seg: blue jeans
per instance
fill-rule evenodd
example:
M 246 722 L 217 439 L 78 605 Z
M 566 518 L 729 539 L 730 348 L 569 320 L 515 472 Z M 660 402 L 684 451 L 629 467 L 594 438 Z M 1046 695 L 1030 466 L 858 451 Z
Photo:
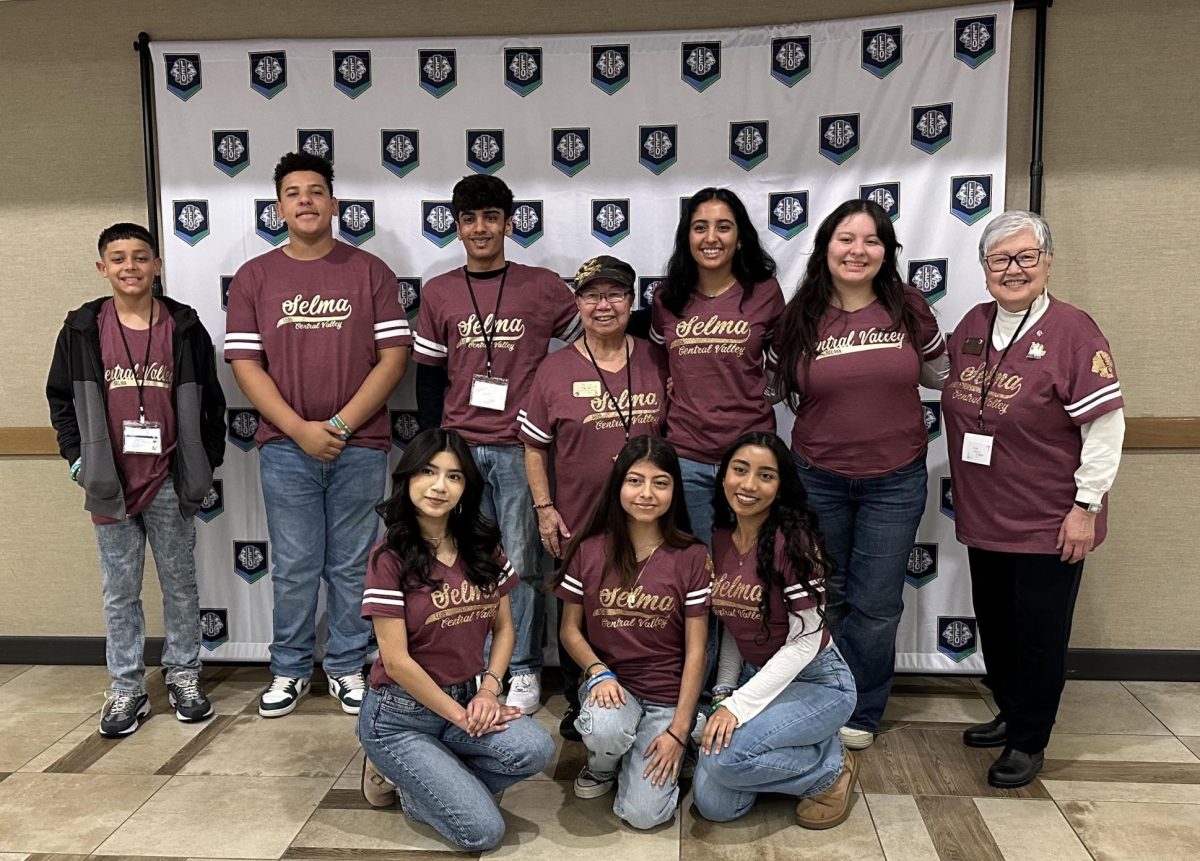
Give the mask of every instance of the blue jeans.
M 416 821 L 426 823 L 462 849 L 475 851 L 493 849 L 502 839 L 506 829 L 493 795 L 545 769 L 555 754 L 555 745 L 545 729 L 525 715 L 509 723 L 509 729 L 475 738 L 421 704 L 397 684 L 368 690 L 358 719 L 358 734 L 367 757 L 397 788 L 406 814 Z M 464 707 L 477 690 L 474 681 L 442 689 Z
M 876 733 L 889 696 L 894 674 L 896 633 L 902 613 L 906 566 L 926 503 L 927 473 L 924 455 L 888 475 L 857 480 L 822 470 L 792 453 L 836 570 L 827 580 L 826 618 L 834 640 L 854 675 L 859 700 L 847 726 Z
M 682 475 L 683 491 L 693 534 L 711 548 L 714 516 L 714 496 L 716 489 L 716 478 L 719 465 L 704 463 L 680 457 L 679 461 Z
M 760 792 L 778 793 L 803 798 L 822 793 L 834 783 L 842 771 L 844 753 L 837 732 L 853 711 L 856 699 L 853 676 L 836 648 L 826 648 L 760 713 L 734 731 L 730 745 L 717 754 L 701 754 L 693 788 L 694 801 L 700 814 L 711 821 L 731 821 L 749 812 Z M 758 672 L 753 666 L 744 663 L 739 688 Z
M 647 763 L 646 752 L 651 743 L 668 728 L 674 718 L 676 709 L 674 705 L 652 703 L 636 697 L 625 688 L 626 703 L 618 708 L 606 708 L 588 704 L 588 691 L 582 686 L 579 691 L 581 709 L 575 724 L 587 749 L 587 769 L 601 779 L 616 777 L 618 782 L 613 808 L 615 814 L 635 829 L 647 830 L 672 819 L 678 803 L 679 788 L 677 783 L 668 782 L 656 788 L 643 773 Z
M 168 683 L 199 675 L 201 667 L 199 656 L 201 634 L 194 550 L 195 536 L 193 518 L 182 516 L 172 480 L 168 478 L 147 507 L 140 513 L 114 524 L 97 524 L 95 528 L 102 576 L 102 596 L 106 629 L 106 661 L 114 693 L 144 694 L 144 657 L 145 623 L 141 596 L 147 540 L 154 558 L 162 593 L 165 637 L 161 660 Z
M 513 676 L 539 672 L 543 663 L 543 645 L 545 622 L 545 598 L 542 588 L 543 578 L 538 558 L 539 538 L 535 513 L 524 466 L 524 446 L 471 446 L 472 454 L 485 482 L 482 504 L 483 513 L 499 523 L 503 551 L 520 578 L 520 582 L 510 594 L 516 640 L 509 671 Z
M 312 676 L 318 594 L 322 580 L 326 585 L 326 615 L 328 630 L 323 666 L 328 676 L 342 676 L 363 670 L 371 629 L 360 613 L 368 552 L 377 537 L 380 523 L 374 509 L 383 497 L 388 459 L 384 451 L 348 445 L 334 461 L 326 463 L 311 457 L 290 439 L 265 444 L 260 451 L 260 468 L 270 545 L 273 610 L 273 641 L 270 648 L 272 674 L 303 679 Z

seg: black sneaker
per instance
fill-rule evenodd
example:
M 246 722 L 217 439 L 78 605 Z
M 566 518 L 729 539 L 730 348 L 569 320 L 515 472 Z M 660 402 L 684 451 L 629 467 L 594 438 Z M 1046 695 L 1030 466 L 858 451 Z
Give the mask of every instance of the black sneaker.
M 575 725 L 575 721 L 579 715 L 579 710 L 577 706 L 568 704 L 564 715 L 559 726 L 559 732 L 561 737 L 566 740 L 578 742 L 582 741 L 582 737 Z
M 108 694 L 102 713 L 99 732 L 104 737 L 119 737 L 130 734 L 136 731 L 141 720 L 149 716 L 151 709 L 148 697 L 145 693 L 135 694 L 113 692 Z
M 177 720 L 185 722 L 195 722 L 205 720 L 213 714 L 213 707 L 200 686 L 198 678 L 188 676 L 174 682 L 167 682 L 168 700 L 171 706 L 175 709 Z

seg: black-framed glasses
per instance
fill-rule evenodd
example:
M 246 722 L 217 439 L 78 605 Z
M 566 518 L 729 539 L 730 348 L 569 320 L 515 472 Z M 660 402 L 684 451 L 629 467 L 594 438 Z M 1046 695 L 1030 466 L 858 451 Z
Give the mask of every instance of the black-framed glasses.
M 994 254 L 985 256 L 984 261 L 988 270 L 997 273 L 1006 271 L 1009 267 L 1011 262 L 1015 262 L 1020 269 L 1028 269 L 1036 267 L 1040 262 L 1045 251 L 1041 249 L 1025 249 L 1014 255 Z
M 632 293 L 628 291 L 610 291 L 608 292 L 590 292 L 578 294 L 578 299 L 584 304 L 590 306 L 598 305 L 601 301 L 605 301 L 609 304 L 613 306 L 624 304 L 632 299 Z

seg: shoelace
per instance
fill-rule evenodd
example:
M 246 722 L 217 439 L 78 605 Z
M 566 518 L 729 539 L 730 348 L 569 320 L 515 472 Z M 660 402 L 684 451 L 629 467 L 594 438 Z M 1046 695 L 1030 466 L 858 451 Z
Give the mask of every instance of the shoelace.
M 270 691 L 281 692 L 286 691 L 289 687 L 297 682 L 296 678 L 275 676 L 269 688 Z
M 187 702 L 195 701 L 201 699 L 202 695 L 198 679 L 190 677 L 186 677 L 173 683 L 178 692 L 177 699 Z
M 108 712 L 110 717 L 119 716 L 123 717 L 131 715 L 135 710 L 135 706 L 139 697 L 128 694 L 110 694 L 105 698 L 112 704 Z
M 363 675 L 359 672 L 337 678 L 338 683 L 345 689 L 352 690 L 365 690 L 366 684 Z

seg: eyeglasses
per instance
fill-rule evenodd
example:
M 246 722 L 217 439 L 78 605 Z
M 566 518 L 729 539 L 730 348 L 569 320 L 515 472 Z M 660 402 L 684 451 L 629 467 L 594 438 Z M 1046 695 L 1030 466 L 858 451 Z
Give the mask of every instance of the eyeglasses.
M 576 297 L 585 305 L 594 306 L 599 304 L 603 301 L 611 305 L 615 306 L 623 304 L 631 300 L 632 294 L 627 291 L 604 292 L 606 293 L 592 292 L 580 294 Z
M 1027 249 L 1019 252 L 1015 255 L 997 254 L 989 255 L 984 258 L 985 265 L 989 271 L 998 273 L 1006 271 L 1009 267 L 1011 262 L 1015 262 L 1020 269 L 1029 269 L 1038 265 L 1045 251 L 1041 249 Z

